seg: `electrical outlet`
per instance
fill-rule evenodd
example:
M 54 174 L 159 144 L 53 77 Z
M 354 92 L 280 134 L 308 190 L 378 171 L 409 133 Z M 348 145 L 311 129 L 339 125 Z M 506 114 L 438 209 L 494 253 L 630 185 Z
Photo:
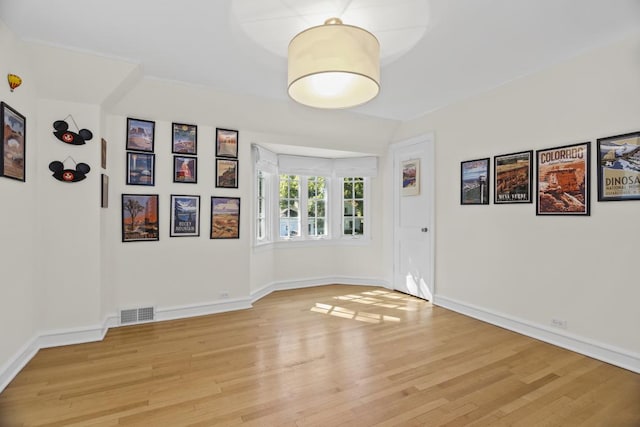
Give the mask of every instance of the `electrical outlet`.
M 227 291 L 223 291 L 220 293 L 220 297 L 223 298 L 229 298 L 229 293 Z
M 551 325 L 557 328 L 563 329 L 567 329 L 568 328 L 567 321 L 562 319 L 553 318 L 552 320 L 551 318 Z

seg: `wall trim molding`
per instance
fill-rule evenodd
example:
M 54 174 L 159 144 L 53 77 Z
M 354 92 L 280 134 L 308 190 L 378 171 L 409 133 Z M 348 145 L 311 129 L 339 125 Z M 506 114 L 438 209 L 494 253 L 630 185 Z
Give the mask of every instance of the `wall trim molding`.
M 606 344 L 602 343 L 574 334 L 542 325 L 470 304 L 451 298 L 436 295 L 433 302 L 436 305 L 477 319 L 560 347 L 564 348 L 640 374 L 640 355 Z
M 342 276 L 328 276 L 309 279 L 302 279 L 272 282 L 256 290 L 251 292 L 251 302 L 253 303 L 275 291 L 286 290 L 299 289 L 318 286 L 323 286 L 339 284 L 345 285 L 366 286 L 376 286 L 391 289 L 390 285 L 387 281 L 374 278 L 362 278 Z
M 239 298 L 219 300 L 201 304 L 196 304 L 159 308 L 156 311 L 156 322 L 163 321 L 187 318 L 240 310 L 252 308 L 251 298 Z
M 4 390 L 15 377 L 35 355 L 39 351 L 38 342 L 39 337 L 36 335 L 19 349 L 14 356 L 1 367 L 0 368 L 0 393 Z

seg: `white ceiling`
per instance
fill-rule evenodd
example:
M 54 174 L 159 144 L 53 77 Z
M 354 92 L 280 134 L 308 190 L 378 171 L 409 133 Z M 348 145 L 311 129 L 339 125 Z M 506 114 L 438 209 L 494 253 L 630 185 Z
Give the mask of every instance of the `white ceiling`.
M 364 26 L 371 21 L 370 30 L 380 38 L 384 57 L 381 73 L 382 93 L 369 104 L 355 108 L 355 112 L 396 120 L 407 120 L 552 65 L 586 50 L 615 41 L 640 30 L 640 0 L 179 0 L 0 0 L 0 18 L 19 38 L 86 51 L 142 64 L 146 76 L 175 80 L 291 103 L 286 94 L 287 65 L 278 44 L 287 42 L 289 34 L 295 34 L 302 23 L 321 25 L 329 10 L 337 10 L 345 22 Z M 385 49 L 386 40 L 395 45 L 394 49 Z M 264 32 L 264 44 L 259 32 Z

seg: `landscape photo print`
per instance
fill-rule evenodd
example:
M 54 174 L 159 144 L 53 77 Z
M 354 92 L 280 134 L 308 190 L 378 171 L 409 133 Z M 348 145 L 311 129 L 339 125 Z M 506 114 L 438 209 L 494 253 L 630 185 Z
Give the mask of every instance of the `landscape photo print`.
M 552 148 L 537 151 L 537 215 L 590 215 L 590 198 L 589 194 L 590 176 L 589 166 L 590 162 L 590 141 L 578 144 Z
M 494 203 L 499 204 L 522 203 L 532 203 L 532 190 L 533 151 L 526 151 L 517 153 L 495 156 L 494 161 Z
M 490 162 L 489 158 L 480 159 L 461 162 L 461 205 L 489 204 L 489 182 Z
M 597 170 L 598 176 L 598 201 L 615 201 L 640 200 L 640 131 L 627 134 L 598 139 L 598 166 Z

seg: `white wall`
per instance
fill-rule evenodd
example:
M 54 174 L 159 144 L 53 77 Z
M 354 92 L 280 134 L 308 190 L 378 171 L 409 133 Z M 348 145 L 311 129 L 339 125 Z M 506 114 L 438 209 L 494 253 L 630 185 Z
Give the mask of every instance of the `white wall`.
M 640 341 L 637 329 L 640 324 L 640 290 L 637 267 L 640 201 L 597 203 L 595 148 L 597 138 L 640 130 L 640 37 L 636 36 L 608 47 L 588 52 L 545 71 L 517 80 L 486 93 L 403 124 L 396 136 L 397 141 L 428 131 L 434 131 L 436 138 L 436 290 L 437 296 L 488 312 L 495 313 L 547 328 L 554 317 L 568 321 L 568 330 L 562 332 L 600 345 L 621 349 L 628 354 L 640 355 Z M 540 149 L 592 140 L 591 197 L 591 217 L 544 217 L 535 215 L 535 205 L 460 206 L 460 161 L 532 149 Z
M 37 318 L 36 291 L 34 287 L 34 275 L 38 265 L 37 237 L 36 175 L 36 162 L 38 157 L 37 142 L 36 88 L 33 81 L 28 57 L 23 53 L 22 45 L 0 20 L 0 50 L 4 59 L 0 62 L 0 99 L 25 116 L 27 124 L 26 137 L 26 183 L 2 177 L 0 183 L 1 208 L 0 213 L 0 262 L 0 326 L 1 335 L 0 356 L 0 390 L 7 379 L 2 375 L 9 364 L 19 356 L 36 335 L 37 327 Z M 23 85 L 11 93 L 5 80 L 8 73 L 20 75 L 23 80 Z

